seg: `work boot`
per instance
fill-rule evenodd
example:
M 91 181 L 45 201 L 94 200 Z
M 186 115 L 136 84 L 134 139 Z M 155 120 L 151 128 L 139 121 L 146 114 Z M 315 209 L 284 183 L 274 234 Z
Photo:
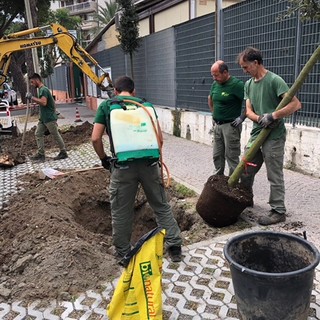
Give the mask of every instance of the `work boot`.
M 119 253 L 114 246 L 113 246 L 109 248 L 107 252 L 114 257 L 117 263 L 118 264 L 122 266 L 127 267 L 130 261 L 130 257 L 128 260 L 126 253 L 125 255 Z
M 273 209 L 269 212 L 268 216 L 261 217 L 258 221 L 259 224 L 262 225 L 266 226 L 267 225 L 277 224 L 278 223 L 283 222 L 287 219 L 286 218 L 285 214 L 281 214 L 276 211 Z
M 31 160 L 36 161 L 44 161 L 45 159 L 45 155 L 37 153 L 36 155 L 30 157 Z
M 62 152 L 61 150 L 57 156 L 52 159 L 56 160 L 60 160 L 63 159 L 68 158 L 68 155 L 66 151 L 64 150 L 62 150 Z
M 172 262 L 181 262 L 182 260 L 181 246 L 172 246 L 168 248 L 168 252 Z

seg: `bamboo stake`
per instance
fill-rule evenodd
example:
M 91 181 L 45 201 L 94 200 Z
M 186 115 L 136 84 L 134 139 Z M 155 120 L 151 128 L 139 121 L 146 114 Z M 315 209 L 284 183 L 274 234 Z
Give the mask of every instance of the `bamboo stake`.
M 277 107 L 275 111 L 279 110 L 291 102 L 292 99 L 301 87 L 313 67 L 317 62 L 320 58 L 320 46 L 318 46 L 301 71 L 294 83 L 288 91 L 285 97 L 281 101 Z M 254 157 L 257 151 L 267 138 L 269 134 L 272 129 L 266 128 L 261 131 L 256 139 L 244 157 L 246 161 L 241 160 L 240 162 L 228 180 L 228 184 L 230 187 L 234 187 L 240 178 L 241 175 L 244 170 L 246 162 L 250 162 Z

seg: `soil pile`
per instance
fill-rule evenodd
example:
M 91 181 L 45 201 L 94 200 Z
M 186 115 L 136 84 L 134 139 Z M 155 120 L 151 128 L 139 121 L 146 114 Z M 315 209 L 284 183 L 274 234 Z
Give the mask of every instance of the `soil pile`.
M 2 249 L 0 255 L 1 276 L 0 281 L 0 302 L 6 302 L 19 300 L 30 301 L 37 299 L 69 299 L 73 296 L 88 289 L 99 290 L 106 281 L 112 280 L 117 276 L 120 269 L 112 254 L 112 236 L 109 197 L 107 186 L 109 182 L 109 174 L 105 169 L 70 174 L 53 180 L 39 180 L 38 174 L 29 174 L 23 177 L 22 182 L 24 190 L 11 198 L 10 204 L 0 211 L 0 244 Z M 132 240 L 133 244 L 143 235 L 155 227 L 156 223 L 151 209 L 146 203 L 145 195 L 141 189 L 138 193 L 135 206 L 136 210 L 134 231 Z M 183 230 L 189 228 L 193 221 L 186 216 L 182 220 L 183 208 L 177 204 L 177 198 L 172 202 L 176 209 L 176 217 L 180 220 Z
M 0 210 L 0 302 L 11 303 L 15 301 L 33 302 L 38 299 L 45 303 L 53 299 L 70 301 L 76 296 L 89 289 L 98 292 L 103 291 L 105 283 L 111 281 L 120 275 L 122 269 L 117 263 L 113 255 L 111 218 L 108 188 L 110 176 L 108 171 L 99 169 L 70 173 L 52 180 L 41 180 L 37 173 L 21 176 L 22 191 L 12 196 L 9 203 Z M 234 225 L 222 229 L 209 227 L 196 212 L 195 207 L 198 198 L 195 193 L 173 181 L 167 192 L 173 212 L 182 232 L 183 244 L 187 245 L 219 235 L 240 230 L 250 225 L 241 219 Z M 132 244 L 156 226 L 155 217 L 145 198 L 144 192 L 141 188 L 136 196 L 134 230 L 132 237 Z M 86 122 L 81 125 L 62 130 L 63 137 L 68 149 L 90 141 L 92 125 Z M 1 140 L 3 151 L 20 152 L 21 137 Z M 24 150 L 29 154 L 36 152 L 34 128 L 26 133 Z M 56 146 L 49 135 L 46 139 L 46 150 L 51 153 Z
M 40 181 L 36 174 L 25 176 L 23 180 L 26 189 L 17 195 L 13 196 L 9 205 L 1 211 L 0 241 L 2 249 L 0 255 L 1 276 L 0 301 L 4 301 L 55 298 L 70 297 L 80 291 L 84 291 L 90 288 L 98 289 L 102 282 L 110 279 L 118 268 L 114 259 L 108 254 L 108 250 L 111 246 L 111 231 L 110 212 L 106 186 L 108 182 L 109 177 L 106 171 L 96 170 L 96 172 L 71 174 L 54 180 L 44 180 Z
M 59 299 L 70 300 L 74 296 L 89 289 L 98 291 L 103 289 L 103 284 L 112 280 L 119 275 L 121 270 L 112 254 L 112 236 L 109 197 L 107 186 L 109 182 L 109 174 L 105 169 L 74 173 L 51 180 L 39 180 L 38 174 L 28 174 L 24 176 L 22 182 L 25 189 L 11 198 L 9 205 L 0 211 L 0 244 L 2 249 L 0 255 L 0 302 L 26 301 Z M 214 229 L 207 226 L 195 211 L 196 197 L 192 196 L 188 198 L 179 195 L 175 187 L 168 189 L 168 193 L 175 217 L 181 229 L 185 244 L 200 241 L 221 233 L 220 229 Z M 142 188 L 136 197 L 134 231 L 132 239 L 133 244 L 143 235 L 155 227 L 156 223 L 152 210 L 146 202 Z M 224 232 L 239 230 L 248 225 L 241 221 Z
M 25 132 L 24 138 L 24 142 L 21 149 L 22 139 L 22 134 L 16 137 L 8 137 L 0 136 L 0 159 L 3 158 L 0 164 L 3 163 L 3 166 L 10 166 L 20 164 L 25 162 L 25 156 L 29 156 L 35 154 L 37 151 L 37 147 L 35 137 L 36 125 L 29 130 Z M 69 150 L 84 143 L 90 142 L 93 125 L 87 121 L 79 125 L 64 127 L 59 129 L 66 146 L 66 149 Z M 58 146 L 50 134 L 45 136 L 45 151 L 58 151 Z M 8 161 L 6 165 L 6 161 Z

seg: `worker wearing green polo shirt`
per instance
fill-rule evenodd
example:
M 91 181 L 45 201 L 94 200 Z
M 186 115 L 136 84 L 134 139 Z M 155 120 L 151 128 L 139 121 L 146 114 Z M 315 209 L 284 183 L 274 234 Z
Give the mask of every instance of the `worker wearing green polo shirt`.
M 178 224 L 174 217 L 166 196 L 160 173 L 159 158 L 159 151 L 147 147 L 153 137 L 146 137 L 141 143 L 146 143 L 142 151 L 133 147 L 139 143 L 133 136 L 139 130 L 142 135 L 147 132 L 146 123 L 142 123 L 141 127 L 132 132 L 132 137 L 126 133 L 134 127 L 136 120 L 127 109 L 131 107 L 127 100 L 136 101 L 146 107 L 152 108 L 152 113 L 157 116 L 151 103 L 144 102 L 135 96 L 134 81 L 125 75 L 115 81 L 115 98 L 106 100 L 100 104 L 95 117 L 92 138 L 93 146 L 104 167 L 111 171 L 111 176 L 109 189 L 110 197 L 113 234 L 113 243 L 115 247 L 117 258 L 123 258 L 131 249 L 130 242 L 133 228 L 134 204 L 139 182 L 143 188 L 148 201 L 155 214 L 158 226 L 166 230 L 166 248 L 173 262 L 181 262 L 181 247 L 182 241 Z M 112 156 L 106 154 L 102 138 L 106 130 L 110 141 Z M 122 139 L 121 135 L 126 136 L 126 139 Z M 130 148 L 126 145 L 131 144 Z
M 240 142 L 242 126 L 241 123 L 246 119 L 245 112 L 242 114 L 242 106 L 244 94 L 244 86 L 243 82 L 235 77 L 230 75 L 227 65 L 222 60 L 218 60 L 211 66 L 211 74 L 214 80 L 208 98 L 208 104 L 213 116 L 213 161 L 215 169 L 214 174 L 217 175 L 224 175 L 225 169 L 225 163 L 227 162 L 229 169 L 229 177 L 233 172 L 239 163 L 240 149 Z

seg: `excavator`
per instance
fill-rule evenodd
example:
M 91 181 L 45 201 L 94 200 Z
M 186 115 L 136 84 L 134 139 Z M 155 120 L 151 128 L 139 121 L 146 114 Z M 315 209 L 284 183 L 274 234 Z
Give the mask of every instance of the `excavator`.
M 76 65 L 103 91 L 107 91 L 108 95 L 112 97 L 113 85 L 109 75 L 88 52 L 78 44 L 76 38 L 64 27 L 58 24 L 51 24 L 51 25 L 29 29 L 6 35 L 0 39 L 0 88 L 4 82 L 5 82 L 13 53 L 19 51 L 40 47 L 51 45 L 55 45 L 65 53 L 70 59 Z M 92 70 L 90 64 L 84 59 L 86 59 L 101 70 L 101 76 L 97 76 Z M 45 36 L 29 37 L 30 35 L 46 31 L 51 29 L 50 34 Z M 106 81 L 109 82 L 107 86 L 103 85 Z
M 6 35 L 0 39 L 0 89 L 6 80 L 12 56 L 14 52 L 52 45 L 56 46 L 68 56 L 72 62 L 78 66 L 84 74 L 88 76 L 102 91 L 106 91 L 109 97 L 113 97 L 113 84 L 111 79 L 109 73 L 105 72 L 95 59 L 78 44 L 76 38 L 64 27 L 58 24 L 51 24 L 51 25 L 29 29 Z M 14 124 L 12 123 L 11 127 L 4 128 L 0 123 L 0 135 L 6 135 L 14 132 Z M 91 64 L 95 65 L 101 72 L 101 76 L 97 76 L 91 69 Z M 30 38 L 29 36 L 40 32 L 45 32 L 47 36 L 39 36 Z M 46 32 L 48 30 L 51 32 Z

